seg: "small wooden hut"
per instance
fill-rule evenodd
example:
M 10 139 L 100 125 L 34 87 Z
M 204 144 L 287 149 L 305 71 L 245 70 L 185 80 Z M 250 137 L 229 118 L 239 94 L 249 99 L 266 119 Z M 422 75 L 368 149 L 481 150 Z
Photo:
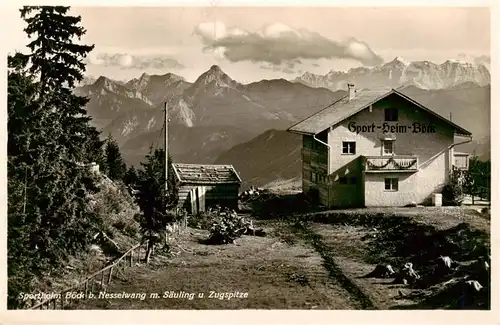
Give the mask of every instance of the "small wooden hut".
M 207 209 L 212 206 L 218 205 L 237 210 L 238 206 L 238 196 L 241 183 L 241 179 L 232 165 L 211 165 L 189 164 L 174 163 L 172 165 L 179 188 L 178 197 L 179 195 L 178 206 L 186 209 L 189 213 L 194 215 Z

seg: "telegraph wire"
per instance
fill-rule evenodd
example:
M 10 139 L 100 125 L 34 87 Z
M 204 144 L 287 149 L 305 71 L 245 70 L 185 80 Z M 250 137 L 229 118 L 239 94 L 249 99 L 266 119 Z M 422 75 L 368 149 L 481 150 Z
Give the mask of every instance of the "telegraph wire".
M 165 127 L 165 122 L 163 122 L 162 127 L 156 141 L 155 150 L 155 152 L 158 148 L 159 141 L 163 133 L 163 131 Z

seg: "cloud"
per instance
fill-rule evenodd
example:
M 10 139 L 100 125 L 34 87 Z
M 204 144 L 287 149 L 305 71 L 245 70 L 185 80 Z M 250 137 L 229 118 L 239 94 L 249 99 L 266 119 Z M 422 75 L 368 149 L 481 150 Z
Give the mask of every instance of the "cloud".
M 281 71 L 287 74 L 292 74 L 297 73 L 293 70 L 288 68 L 285 68 Z
M 265 65 L 261 65 L 260 68 L 266 70 L 271 70 L 275 72 L 282 72 L 286 74 L 295 74 L 301 71 L 299 68 L 297 71 L 294 71 L 293 69 L 294 65 L 289 63 L 287 63 L 285 67 L 279 65 L 269 64 Z
M 122 69 L 156 69 L 160 70 L 171 69 L 181 69 L 185 67 L 175 59 L 171 57 L 163 55 L 133 55 L 125 53 L 116 53 L 112 54 L 106 53 L 100 53 L 89 56 L 87 59 L 88 64 L 105 66 L 110 67 L 118 67 Z
M 234 62 L 242 61 L 263 62 L 278 64 L 299 59 L 350 59 L 355 60 L 367 66 L 372 66 L 381 64 L 385 61 L 371 49 L 367 43 L 351 38 L 342 42 L 333 41 L 317 33 L 302 29 L 296 30 L 286 25 L 279 23 L 268 25 L 254 32 L 250 32 L 237 28 L 229 28 L 222 22 L 202 23 L 195 27 L 193 34 L 198 35 L 205 46 L 205 51 L 209 51 L 215 48 L 224 49 L 222 52 L 227 60 Z
M 483 64 L 481 65 L 489 66 L 491 63 L 491 57 L 486 55 L 484 55 L 474 58 L 474 63 L 478 65 Z

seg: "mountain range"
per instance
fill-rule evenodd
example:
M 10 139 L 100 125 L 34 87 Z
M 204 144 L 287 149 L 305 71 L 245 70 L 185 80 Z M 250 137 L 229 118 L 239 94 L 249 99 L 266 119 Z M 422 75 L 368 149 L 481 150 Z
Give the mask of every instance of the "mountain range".
M 324 87 L 332 90 L 345 89 L 347 83 L 355 83 L 357 87 L 364 88 L 373 88 L 381 85 L 393 87 L 408 86 L 412 85 L 422 89 L 440 89 L 453 87 L 465 82 L 473 82 L 481 86 L 490 85 L 490 73 L 488 68 L 483 64 L 478 65 L 466 62 L 448 60 L 441 64 L 438 64 L 427 61 L 415 61 L 411 62 L 399 57 L 397 57 L 389 62 L 373 68 L 363 67 L 352 68 L 347 71 L 338 71 L 332 70 L 324 75 L 319 75 L 307 72 L 293 80 L 313 87 Z
M 329 76 L 344 76 L 337 83 L 306 85 L 304 81 L 279 79 L 267 80 L 246 84 L 235 81 L 215 65 L 202 74 L 192 83 L 175 74 L 153 75 L 144 74 L 129 81 L 117 81 L 103 76 L 84 80 L 75 92 L 90 99 L 86 109 L 96 127 L 103 131 L 103 137 L 111 134 L 119 144 L 127 164 L 138 165 L 148 151 L 149 147 L 164 147 L 164 107 L 168 108 L 168 121 L 169 150 L 174 161 L 189 163 L 232 163 L 241 173 L 246 185 L 262 185 L 278 179 L 282 180 L 300 177 L 300 138 L 284 131 L 289 126 L 325 107 L 345 95 L 345 87 L 341 87 L 342 83 L 353 82 L 358 89 L 383 86 L 404 87 L 402 91 L 445 116 L 462 125 L 474 134 L 474 142 L 460 147 L 461 151 L 475 151 L 484 157 L 489 157 L 490 100 L 489 71 L 483 71 L 483 66 L 476 67 L 464 64 L 447 63 L 440 65 L 429 63 L 427 70 L 422 70 L 408 82 L 410 74 L 418 65 L 398 58 L 377 68 L 359 68 L 349 70 L 352 76 L 347 78 L 344 72 L 330 72 Z M 450 67 L 445 75 L 446 66 Z
M 339 98 L 339 94 L 323 88 L 312 88 L 299 83 L 293 83 L 284 79 L 266 80 L 248 84 L 242 84 L 232 79 L 217 66 L 213 66 L 191 84 L 181 77 L 170 73 L 163 75 L 150 75 L 144 74 L 140 77 L 123 83 L 101 76 L 95 82 L 77 87 L 74 92 L 90 99 L 86 107 L 88 113 L 93 119 L 93 124 L 101 130 L 104 136 L 110 134 L 116 139 L 129 162 L 136 165 L 138 156 L 144 156 L 150 144 L 155 141 L 162 130 L 165 118 L 163 108 L 167 105 L 169 117 L 169 143 L 174 148 L 179 145 L 179 151 L 173 150 L 173 157 L 187 162 L 194 159 L 201 163 L 210 163 L 218 154 L 236 144 L 249 139 L 269 129 L 276 128 L 283 129 L 322 108 Z M 182 143 L 174 142 L 182 138 Z

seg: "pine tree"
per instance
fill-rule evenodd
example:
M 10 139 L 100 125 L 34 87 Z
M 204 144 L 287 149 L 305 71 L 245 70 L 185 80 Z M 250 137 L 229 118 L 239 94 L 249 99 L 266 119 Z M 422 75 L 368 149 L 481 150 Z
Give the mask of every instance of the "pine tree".
M 86 32 L 79 26 L 80 18 L 67 15 L 69 7 L 23 7 L 20 14 L 27 24 L 26 31 L 29 37 L 37 36 L 28 46 L 32 52 L 28 54 L 18 53 L 8 58 L 9 69 L 8 80 L 8 188 L 8 240 L 9 308 L 17 305 L 16 295 L 20 291 L 28 291 L 34 276 L 41 276 L 46 271 L 56 268 L 67 256 L 83 249 L 89 243 L 94 230 L 100 227 L 101 219 L 87 210 L 87 196 L 97 190 L 89 173 L 81 164 L 93 161 L 93 155 L 100 151 L 97 129 L 90 127 L 84 107 L 88 100 L 74 95 L 71 89 L 76 81 L 82 79 L 84 70 L 83 58 L 93 47 L 74 43 L 74 38 L 79 38 Z
M 145 239 L 149 239 L 147 258 L 148 259 L 152 247 L 169 222 L 175 221 L 176 215 L 172 211 L 177 203 L 177 186 L 175 183 L 172 170 L 170 170 L 169 177 L 168 192 L 165 186 L 165 168 L 164 149 L 159 149 L 153 150 L 151 146 L 145 162 L 141 162 L 141 169 L 139 170 L 137 187 L 138 191 L 137 200 L 142 213 L 141 226 Z M 171 168 L 171 160 L 169 155 L 169 168 Z
M 119 147 L 116 141 L 109 135 L 106 141 L 105 153 L 106 167 L 106 171 L 111 180 L 123 180 L 126 172 L 126 165 L 121 155 Z
M 136 168 L 133 166 L 131 166 L 127 171 L 124 176 L 124 183 L 128 186 L 133 189 L 135 188 L 138 182 L 138 174 Z
M 73 88 L 77 82 L 82 80 L 85 69 L 85 65 L 82 59 L 86 57 L 89 52 L 93 50 L 94 45 L 80 45 L 73 42 L 75 38 L 79 40 L 87 31 L 80 25 L 81 17 L 68 15 L 70 7 L 66 6 L 25 6 L 20 10 L 21 16 L 27 24 L 25 31 L 29 38 L 36 34 L 36 38 L 26 46 L 31 50 L 31 54 L 27 55 L 31 63 L 30 72 L 40 77 L 40 95 L 46 95 L 55 89 L 59 89 L 64 84 L 67 90 Z

